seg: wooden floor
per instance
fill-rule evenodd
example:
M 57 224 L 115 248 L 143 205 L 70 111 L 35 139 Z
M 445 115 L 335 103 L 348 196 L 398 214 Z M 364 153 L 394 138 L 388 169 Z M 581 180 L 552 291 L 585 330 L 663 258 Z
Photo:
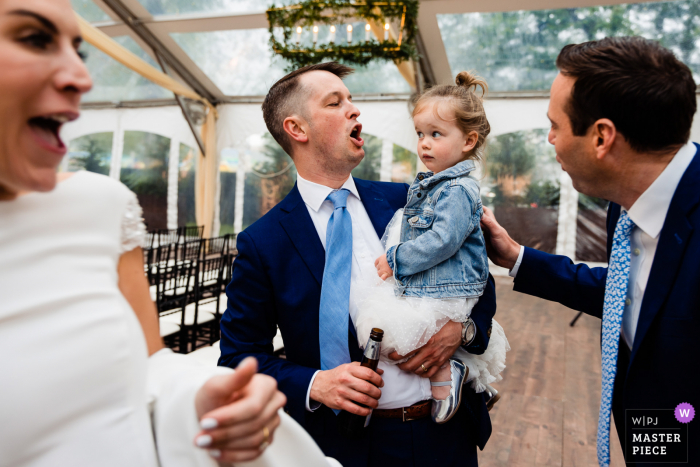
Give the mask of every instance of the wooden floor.
M 493 433 L 484 451 L 479 454 L 480 467 L 505 466 L 598 466 L 595 444 L 600 397 L 600 349 L 599 344 L 600 320 L 583 315 L 572 329 L 568 324 L 577 312 L 557 304 L 514 292 L 511 278 L 497 277 L 498 310 L 495 318 L 504 328 L 512 349 L 508 354 L 504 380 L 493 386 L 503 395 L 491 412 Z M 613 426 L 611 430 L 612 467 L 624 467 L 621 449 Z

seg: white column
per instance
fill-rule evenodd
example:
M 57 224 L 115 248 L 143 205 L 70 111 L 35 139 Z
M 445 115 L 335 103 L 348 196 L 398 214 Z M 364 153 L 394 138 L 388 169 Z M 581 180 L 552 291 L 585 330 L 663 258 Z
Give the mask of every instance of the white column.
M 578 200 L 579 194 L 574 188 L 570 177 L 567 173 L 562 171 L 560 178 L 560 198 L 557 235 L 556 254 L 567 256 L 575 261 Z
M 392 179 L 393 150 L 393 143 L 387 139 L 382 140 L 382 146 L 380 170 L 380 181 L 390 182 Z
M 112 151 L 110 170 L 109 176 L 114 179 L 119 180 L 120 178 L 121 163 L 122 159 L 124 144 L 124 133 L 122 125 L 122 121 L 123 111 L 117 111 L 115 122 L 116 124 L 113 132 Z
M 247 163 L 247 159 L 244 152 L 240 150 L 236 178 L 236 184 L 234 210 L 234 233 L 237 234 L 243 230 L 243 213 L 244 203 L 245 181 L 245 174 Z
M 168 173 L 167 204 L 167 229 L 176 229 L 178 226 L 178 182 L 179 160 L 179 150 L 180 142 L 175 138 L 171 138 L 171 142 L 169 154 Z
M 212 237 L 216 237 L 220 235 L 221 222 L 220 221 L 220 209 L 221 187 L 221 177 L 220 173 L 221 159 L 221 154 L 220 150 L 217 154 L 218 158 L 215 181 L 216 181 L 216 190 L 214 202 L 214 213 L 212 231 Z

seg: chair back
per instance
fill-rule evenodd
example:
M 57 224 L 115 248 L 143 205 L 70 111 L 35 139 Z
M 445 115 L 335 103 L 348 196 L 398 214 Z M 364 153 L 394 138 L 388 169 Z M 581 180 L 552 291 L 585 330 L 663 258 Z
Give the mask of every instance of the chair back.
M 156 264 L 156 286 L 157 284 L 156 303 L 160 315 L 169 311 L 181 311 L 187 305 L 188 301 L 194 294 L 195 290 L 197 266 L 197 261 L 172 259 L 178 256 L 177 252 L 173 252 L 173 250 L 181 250 L 182 245 L 172 244 L 159 246 L 160 253 L 163 259 Z
M 179 240 L 180 242 L 192 240 L 196 239 L 200 239 L 203 237 L 203 233 L 204 225 L 200 226 L 182 226 L 178 228 L 179 234 Z
M 180 237 L 180 229 L 162 229 L 158 231 L 158 244 L 159 246 L 163 245 L 167 245 L 177 243 L 179 243 Z

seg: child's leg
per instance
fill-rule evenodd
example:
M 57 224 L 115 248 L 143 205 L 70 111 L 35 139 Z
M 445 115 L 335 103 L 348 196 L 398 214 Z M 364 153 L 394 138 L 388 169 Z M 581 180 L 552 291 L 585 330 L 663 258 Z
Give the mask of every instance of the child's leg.
M 449 363 L 449 359 L 431 378 L 429 378 L 431 382 L 441 382 L 445 381 L 449 382 L 451 379 L 451 371 Z M 445 400 L 450 393 L 450 386 L 431 386 L 432 395 L 434 399 L 439 400 Z

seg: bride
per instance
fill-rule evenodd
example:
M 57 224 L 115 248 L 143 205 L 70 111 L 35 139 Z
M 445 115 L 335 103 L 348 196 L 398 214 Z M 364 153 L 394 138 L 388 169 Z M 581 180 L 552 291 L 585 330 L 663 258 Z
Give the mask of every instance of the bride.
M 280 424 L 276 443 L 257 461 L 259 465 L 274 465 L 282 456 L 276 449 L 292 447 L 303 453 L 285 458 L 285 465 L 329 465 L 311 439 L 279 409 L 287 402 L 271 377 L 257 374 L 257 363 L 251 358 L 236 369 L 200 367 L 190 359 L 164 348 L 159 334 L 157 315 L 143 272 L 141 244 L 144 232 L 140 208 L 134 194 L 116 180 L 86 172 L 57 177 L 56 170 L 67 150 L 58 135 L 62 123 L 78 118 L 80 98 L 93 85 L 77 50 L 81 40 L 69 0 L 1 0 L 0 5 L 0 257 L 0 347 L 3 353 L 0 362 L 0 467 L 37 466 L 201 466 L 254 460 L 260 456 Z

